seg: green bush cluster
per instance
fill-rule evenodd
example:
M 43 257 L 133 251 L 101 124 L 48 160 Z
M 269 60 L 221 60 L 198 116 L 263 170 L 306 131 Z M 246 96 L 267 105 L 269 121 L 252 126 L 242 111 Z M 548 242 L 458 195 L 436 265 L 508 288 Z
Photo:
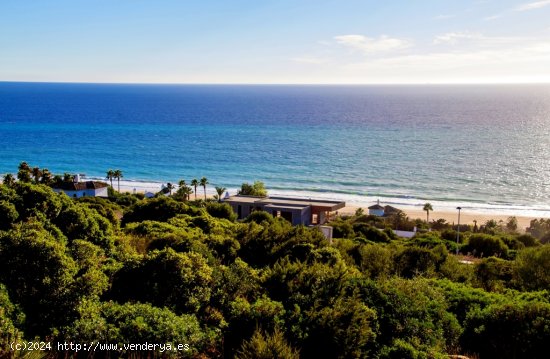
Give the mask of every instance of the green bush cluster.
M 43 185 L 18 182 L 0 186 L 0 356 L 16 356 L 7 346 L 13 339 L 123 343 L 188 343 L 191 349 L 184 353 L 117 353 L 121 356 L 180 356 L 203 358 L 311 358 L 444 358 L 448 354 L 472 354 L 482 358 L 546 358 L 545 344 L 550 340 L 550 245 L 541 245 L 537 236 L 511 233 L 462 233 L 458 250 L 469 257 L 455 256 L 456 242 L 452 232 L 424 232 L 411 239 L 398 238 L 386 224 L 363 214 L 333 221 L 335 239 L 331 245 L 317 228 L 294 227 L 284 220 L 256 212 L 239 223 L 228 205 L 209 202 L 200 207 L 165 197 L 150 198 L 71 199 Z

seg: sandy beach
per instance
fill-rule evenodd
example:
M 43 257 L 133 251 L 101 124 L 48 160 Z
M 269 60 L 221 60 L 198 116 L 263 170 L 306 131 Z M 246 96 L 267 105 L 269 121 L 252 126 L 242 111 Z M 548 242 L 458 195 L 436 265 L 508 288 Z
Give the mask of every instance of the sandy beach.
M 493 219 L 499 221 L 501 220 L 507 222 L 510 215 L 506 215 L 498 214 L 469 212 L 466 210 L 462 210 L 460 216 L 460 224 L 469 224 L 474 225 L 474 220 L 477 221 L 478 226 L 483 224 L 487 221 Z M 430 213 L 430 221 L 440 219 L 444 219 L 449 223 L 457 223 L 458 219 L 458 211 L 451 212 L 449 211 L 441 211 L 435 210 Z M 426 212 L 419 209 L 405 208 L 399 208 L 404 211 L 409 218 L 414 219 L 419 218 L 426 221 Z M 535 217 L 515 216 L 518 223 L 518 230 L 523 231 L 530 226 L 530 222 Z M 359 207 L 360 206 L 347 206 L 339 212 L 342 214 L 354 214 Z M 364 207 L 362 207 L 368 214 L 368 210 Z
M 491 212 L 480 213 L 466 209 L 462 209 L 460 221 L 463 224 L 474 224 L 475 219 L 479 226 L 492 219 L 506 222 L 510 216 L 515 216 L 518 222 L 518 229 L 523 232 L 530 224 L 530 220 L 541 217 L 531 217 L 509 214 L 489 213 Z M 161 190 L 162 183 L 155 184 L 151 183 L 145 185 L 139 182 L 121 181 L 120 192 L 127 192 L 131 193 L 135 191 L 143 193 L 147 191 L 155 193 Z M 458 211 L 440 210 L 434 207 L 434 211 L 430 212 L 430 220 L 444 219 L 449 223 L 457 223 L 458 219 Z M 426 212 L 418 208 L 413 208 L 404 206 L 398 208 L 405 212 L 408 217 L 412 219 L 420 218 L 426 220 Z M 338 213 L 342 214 L 354 214 L 358 208 L 362 208 L 368 213 L 367 205 L 361 206 L 355 203 L 348 205 Z M 207 198 L 212 198 L 215 194 L 213 186 L 207 186 Z M 202 186 L 197 189 L 197 198 L 204 198 Z M 236 193 L 236 189 L 229 189 L 230 193 Z M 117 188 L 116 181 L 113 187 Z M 190 197 L 194 200 L 194 194 Z M 546 217 L 550 216 L 550 212 Z M 337 197 L 336 193 L 334 196 Z

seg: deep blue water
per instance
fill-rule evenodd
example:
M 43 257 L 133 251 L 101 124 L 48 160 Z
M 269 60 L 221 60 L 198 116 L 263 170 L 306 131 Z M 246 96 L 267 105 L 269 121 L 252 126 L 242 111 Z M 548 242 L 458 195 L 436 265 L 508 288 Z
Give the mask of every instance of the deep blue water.
M 390 203 L 419 204 L 427 200 L 451 208 L 457 204 L 481 208 L 505 208 L 512 204 L 523 210 L 550 210 L 550 85 L 468 86 L 284 86 L 63 84 L 41 83 L 0 83 L 0 173 L 15 172 L 19 162 L 24 161 L 58 172 L 77 172 L 101 178 L 108 168 L 122 169 L 126 179 L 164 182 L 206 176 L 213 185 L 235 188 L 245 181 L 263 180 L 272 192 L 297 192 L 303 195 L 333 197 L 365 203 L 378 198 Z

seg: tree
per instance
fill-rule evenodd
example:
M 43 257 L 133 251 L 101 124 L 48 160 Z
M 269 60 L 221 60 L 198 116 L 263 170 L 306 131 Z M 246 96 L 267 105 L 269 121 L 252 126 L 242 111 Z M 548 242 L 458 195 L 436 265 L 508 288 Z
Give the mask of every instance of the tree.
M 162 197 L 155 198 L 145 201 L 140 201 L 133 204 L 130 208 L 126 210 L 122 219 L 122 225 L 133 222 L 140 222 L 149 220 L 158 221 L 165 221 L 179 214 L 191 214 L 192 212 L 188 206 L 169 197 L 161 196 Z
M 70 338 L 74 341 L 88 343 L 92 342 L 137 343 L 147 342 L 152 343 L 165 343 L 173 348 L 178 343 L 185 343 L 189 349 L 181 352 L 182 356 L 197 357 L 199 353 L 207 351 L 208 338 L 202 330 L 200 324 L 195 315 L 189 314 L 177 315 L 167 308 L 159 308 L 147 303 L 131 303 L 121 304 L 110 302 L 84 301 L 78 305 L 79 319 L 64 328 L 65 338 Z M 181 355 L 171 355 L 169 349 L 163 350 L 157 347 L 150 351 L 135 352 L 129 351 L 122 352 L 118 355 L 126 357 L 177 357 Z
M 206 185 L 209 184 L 208 179 L 206 177 L 202 177 L 200 181 L 200 185 L 203 187 L 204 191 L 204 198 L 206 201 Z
M 31 182 L 31 175 L 32 171 L 29 165 L 25 162 L 21 162 L 18 167 L 18 170 L 17 177 L 20 182 Z
M 178 187 L 181 187 L 179 188 L 187 186 L 186 181 L 182 179 L 182 181 L 181 179 L 178 183 Z
M 117 169 L 118 170 L 115 170 L 113 174 L 114 178 L 116 178 L 118 183 L 118 192 L 120 192 L 120 180 L 123 176 L 123 174 L 121 170 Z
M 187 186 L 185 180 L 180 180 L 178 184 L 179 187 L 176 193 L 179 197 L 180 197 L 185 201 L 189 200 L 190 195 L 192 192 L 192 191 L 191 187 Z
M 40 183 L 47 185 L 51 185 L 53 181 L 53 177 L 51 172 L 46 168 L 42 169 L 42 175 Z
M 55 237 L 38 222 L 28 222 L 20 226 L 5 232 L 0 232 L 0 282 L 5 284 L 14 302 L 21 306 L 26 316 L 25 333 L 30 336 L 51 334 L 51 329 L 72 321 L 72 313 L 75 303 L 71 294 L 73 279 L 78 269 L 74 261 L 68 254 L 59 239 Z
M 518 222 L 516 217 L 514 216 L 510 217 L 509 216 L 507 223 L 506 222 L 506 227 L 509 232 L 516 232 L 518 227 Z
M 0 230 L 7 230 L 15 223 L 19 216 L 19 214 L 16 209 L 16 208 L 13 204 L 9 202 L 4 200 L 0 200 Z
M 170 248 L 159 251 L 153 251 L 140 261 L 128 262 L 115 274 L 111 291 L 114 299 L 119 303 L 132 302 L 146 302 L 158 307 L 166 307 L 179 314 L 184 313 L 196 312 L 209 302 L 213 280 L 212 274 L 213 270 L 208 264 L 207 260 L 201 255 L 193 252 L 179 253 Z
M 172 183 L 167 183 L 166 188 L 169 192 L 169 195 L 172 195 L 172 190 L 176 189 L 175 188 L 175 184 L 174 186 Z
M 195 187 L 194 188 L 195 198 L 196 201 L 197 199 L 197 188 L 199 184 L 199 181 L 198 180 L 194 178 L 191 182 L 191 186 Z
M 526 232 L 537 238 L 541 239 L 547 235 L 550 234 L 550 218 L 544 219 L 545 218 L 541 218 L 539 219 L 535 219 L 531 220 L 530 225 L 527 229 Z
M 239 195 L 243 195 L 256 196 L 263 197 L 267 196 L 267 191 L 263 182 L 259 181 L 255 181 L 253 185 L 251 185 L 248 183 L 243 183 L 240 190 L 238 192 Z
M 433 208 L 431 204 L 429 203 L 425 203 L 423 208 L 424 212 L 425 210 L 427 214 L 427 221 L 425 222 L 429 223 L 429 212 L 434 210 L 433 209 Z
M 250 340 L 243 343 L 235 358 L 242 359 L 268 359 L 273 358 L 288 359 L 299 358 L 299 351 L 290 346 L 284 337 L 283 333 L 276 327 L 273 334 L 263 333 L 257 328 Z
M 110 182 L 111 187 L 113 187 L 113 183 L 112 182 L 115 177 L 114 173 L 116 172 L 111 169 L 109 169 L 106 174 L 106 180 L 107 178 Z
M 40 180 L 42 176 L 42 172 L 39 167 L 36 167 L 32 168 L 32 174 L 34 181 L 36 184 L 40 183 Z
M 11 303 L 7 289 L 4 285 L 0 283 L 0 357 L 5 358 L 14 357 L 14 352 L 10 350 L 10 344 L 14 341 L 16 342 L 22 339 L 22 333 L 16 328 L 21 325 L 24 320 L 24 314 L 22 313 L 17 305 Z
M 215 189 L 217 193 L 218 198 L 218 202 L 221 202 L 223 194 L 226 190 L 226 188 L 224 187 L 215 187 Z
M 550 290 L 550 277 L 548 274 L 550 271 L 550 246 L 546 245 L 539 247 L 527 248 L 520 252 L 514 263 L 514 272 L 515 280 L 523 290 Z
M 538 302 L 516 301 L 490 305 L 482 310 L 472 311 L 464 323 L 464 333 L 462 337 L 463 345 L 483 358 L 544 358 L 548 357 L 547 345 L 550 340 L 550 304 Z
M 508 249 L 507 245 L 499 237 L 486 234 L 482 234 L 478 233 L 470 236 L 468 242 L 467 250 L 476 256 L 481 257 L 487 257 L 494 256 L 505 257 L 507 253 Z
M 5 175 L 3 179 L 3 184 L 9 187 L 15 186 L 14 185 L 15 183 L 15 179 L 13 175 L 8 173 L 8 174 Z
M 68 174 L 67 172 L 63 174 L 63 179 L 62 179 L 64 183 L 72 183 L 74 180 L 74 176 L 69 173 Z

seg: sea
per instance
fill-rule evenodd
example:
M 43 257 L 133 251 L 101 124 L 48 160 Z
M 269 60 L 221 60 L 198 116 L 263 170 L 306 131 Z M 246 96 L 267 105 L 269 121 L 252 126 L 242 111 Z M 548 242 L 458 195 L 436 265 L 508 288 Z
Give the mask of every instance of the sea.
M 121 184 L 138 189 L 159 187 L 164 183 L 208 177 L 207 192 L 213 193 L 214 186 L 225 186 L 232 194 L 244 182 L 263 181 L 271 194 L 343 200 L 354 206 L 368 206 L 377 202 L 420 209 L 428 201 L 435 209 L 453 210 L 458 206 L 475 212 L 550 217 L 550 85 L 413 85 L 331 86 L 297 85 L 182 85 L 35 83 L 0 82 L 0 173 L 15 173 L 21 160 L 57 173 L 80 173 L 91 179 L 104 179 L 107 169 L 120 169 L 125 174 Z

